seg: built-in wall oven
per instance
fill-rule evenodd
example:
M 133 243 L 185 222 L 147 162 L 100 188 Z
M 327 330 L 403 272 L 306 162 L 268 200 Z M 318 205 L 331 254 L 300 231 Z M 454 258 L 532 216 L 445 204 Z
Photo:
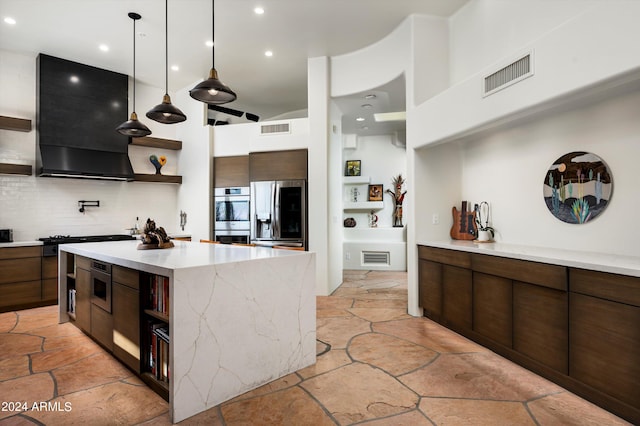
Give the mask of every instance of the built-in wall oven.
M 111 264 L 99 261 L 93 260 L 91 262 L 90 278 L 91 280 L 91 303 L 110 313 L 112 308 L 112 293 Z
M 248 243 L 250 232 L 250 187 L 227 187 L 225 188 L 215 188 L 214 195 L 214 220 L 215 240 L 224 243 Z

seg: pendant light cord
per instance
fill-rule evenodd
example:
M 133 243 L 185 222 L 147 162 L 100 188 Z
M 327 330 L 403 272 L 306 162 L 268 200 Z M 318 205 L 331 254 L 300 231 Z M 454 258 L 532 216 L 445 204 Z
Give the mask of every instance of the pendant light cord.
M 135 80 L 136 72 L 135 68 L 136 66 L 136 54 L 135 56 L 136 49 L 135 32 L 136 24 L 136 20 L 134 17 L 133 22 L 133 112 L 135 112 L 135 98 L 136 92 L 135 88 L 136 84 Z
M 165 94 L 168 94 L 168 0 L 165 0 Z
M 212 0 L 212 68 L 215 69 L 215 0 Z

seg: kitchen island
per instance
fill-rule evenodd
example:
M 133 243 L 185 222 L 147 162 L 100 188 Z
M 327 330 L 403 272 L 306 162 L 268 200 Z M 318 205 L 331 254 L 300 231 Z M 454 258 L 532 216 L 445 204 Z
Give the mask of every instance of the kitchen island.
M 138 366 L 142 376 L 160 376 L 161 362 L 170 408 L 172 421 L 176 423 L 243 393 L 315 363 L 316 349 L 315 300 L 315 253 L 179 241 L 174 241 L 175 247 L 161 250 L 137 250 L 138 241 L 66 244 L 60 246 L 59 275 L 60 323 L 70 320 L 68 287 L 70 279 L 89 281 L 89 273 L 81 269 L 77 262 L 98 261 L 113 265 L 114 282 L 113 317 L 122 308 L 115 291 L 122 276 L 135 276 L 133 288 L 139 276 L 139 290 L 131 289 L 131 294 L 138 294 L 141 310 L 138 317 L 140 334 L 138 348 L 134 338 L 123 338 L 110 312 L 91 304 L 91 328 L 103 335 L 103 323 L 112 322 L 113 341 L 97 340 L 109 349 L 109 342 L 125 348 L 129 355 L 138 355 L 139 365 L 126 364 L 136 371 Z M 157 320 L 165 323 L 169 333 L 168 356 L 149 362 L 150 323 Z

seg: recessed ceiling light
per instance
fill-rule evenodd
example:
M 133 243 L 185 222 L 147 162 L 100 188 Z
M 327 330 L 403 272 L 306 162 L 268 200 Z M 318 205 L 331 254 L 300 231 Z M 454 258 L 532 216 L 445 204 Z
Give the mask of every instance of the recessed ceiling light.
M 264 52 L 265 56 L 270 57 L 271 57 L 273 56 L 273 52 L 269 50 L 268 50 Z
M 179 71 L 179 66 L 177 65 L 172 65 L 171 68 L 174 71 Z
M 265 13 L 265 10 L 261 7 L 256 7 L 254 10 L 255 14 L 261 15 Z
M 365 96 L 365 99 L 375 99 L 377 96 L 374 94 L 369 94 Z
M 367 126 L 362 126 L 361 129 L 363 130 L 367 130 L 370 128 Z
M 10 25 L 14 25 L 16 24 L 16 20 L 14 18 L 10 17 L 5 17 L 4 20 L 4 22 Z
M 363 117 L 358 117 L 357 116 L 356 121 L 360 122 L 365 121 L 365 118 Z
M 99 47 L 100 50 L 104 52 L 108 52 L 109 50 L 109 49 L 108 45 L 104 44 L 100 44 Z
M 208 47 L 213 47 L 213 43 L 214 45 L 213 41 L 209 40 L 205 42 L 205 45 Z
M 69 80 L 70 80 L 71 83 L 77 84 L 79 82 L 79 78 L 75 75 L 72 75 Z
M 360 106 L 363 108 L 369 109 L 373 107 L 371 104 L 364 104 Z

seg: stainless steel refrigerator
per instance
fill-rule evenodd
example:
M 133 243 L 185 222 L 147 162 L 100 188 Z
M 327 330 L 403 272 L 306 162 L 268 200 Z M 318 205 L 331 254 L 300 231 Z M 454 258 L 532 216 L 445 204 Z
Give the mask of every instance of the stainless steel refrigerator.
M 257 245 L 263 245 L 267 246 L 280 245 L 300 247 L 307 247 L 307 213 L 306 180 L 287 180 L 285 181 L 271 181 L 251 182 L 251 242 Z

